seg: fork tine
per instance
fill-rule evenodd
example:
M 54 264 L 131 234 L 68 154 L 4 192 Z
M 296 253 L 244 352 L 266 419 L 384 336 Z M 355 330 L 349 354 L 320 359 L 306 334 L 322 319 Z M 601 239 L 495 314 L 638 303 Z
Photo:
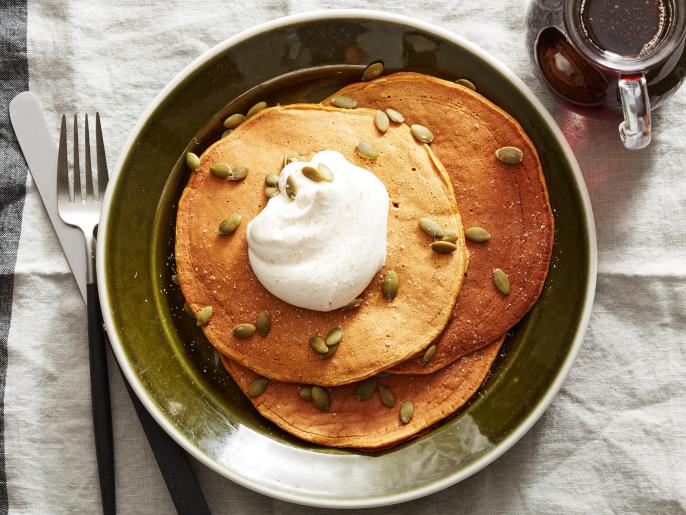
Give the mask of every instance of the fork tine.
M 75 113 L 73 121 L 73 181 L 74 201 L 82 201 L 82 196 L 80 174 L 79 152 L 78 131 L 78 123 L 77 116 Z
M 108 181 L 108 173 L 104 143 L 99 113 L 96 111 L 96 149 L 97 171 L 98 195 L 98 199 L 101 200 L 104 196 Z
M 94 198 L 98 198 L 95 186 L 93 174 L 92 172 L 91 157 L 88 114 L 85 114 L 85 121 L 84 125 L 85 137 L 84 135 L 85 143 L 85 166 L 86 170 L 85 179 L 86 198 L 88 202 Z
M 67 136 L 66 115 L 62 115 L 58 155 L 57 178 L 57 187 L 58 197 L 66 197 L 67 201 L 71 201 L 69 182 L 69 172 L 67 152 Z

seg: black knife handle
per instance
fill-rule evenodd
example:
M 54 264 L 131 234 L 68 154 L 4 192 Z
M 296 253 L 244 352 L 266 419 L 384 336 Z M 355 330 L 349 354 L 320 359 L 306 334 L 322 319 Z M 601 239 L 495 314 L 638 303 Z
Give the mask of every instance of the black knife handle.
M 106 346 L 106 342 L 103 329 L 96 283 L 91 283 L 86 286 L 87 294 L 88 334 L 92 414 L 96 453 L 103 513 L 107 515 L 115 515 L 116 511 L 113 436 Z

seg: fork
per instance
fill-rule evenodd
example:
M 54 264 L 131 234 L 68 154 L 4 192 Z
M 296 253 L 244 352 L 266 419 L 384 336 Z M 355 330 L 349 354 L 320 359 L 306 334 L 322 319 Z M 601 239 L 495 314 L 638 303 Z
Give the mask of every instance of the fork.
M 96 112 L 96 153 L 97 175 L 94 175 L 91 163 L 90 136 L 88 116 L 84 119 L 85 159 L 85 180 L 82 188 L 79 154 L 78 117 L 74 114 L 73 133 L 73 176 L 70 182 L 67 152 L 67 126 L 66 115 L 62 116 L 59 145 L 57 173 L 57 195 L 59 215 L 65 223 L 79 228 L 83 232 L 87 256 L 86 278 L 90 375 L 92 414 L 102 507 L 105 515 L 116 514 L 112 419 L 111 414 L 105 337 L 102 324 L 95 273 L 95 238 L 101 207 L 108 180 L 107 166 L 99 114 Z

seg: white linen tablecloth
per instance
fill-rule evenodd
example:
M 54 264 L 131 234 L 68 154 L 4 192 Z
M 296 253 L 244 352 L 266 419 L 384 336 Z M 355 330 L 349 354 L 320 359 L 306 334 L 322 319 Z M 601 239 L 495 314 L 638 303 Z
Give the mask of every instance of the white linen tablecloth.
M 297 12 L 336 7 L 373 8 L 420 17 L 466 37 L 500 59 L 526 81 L 557 119 L 578 157 L 592 200 L 598 232 L 599 274 L 595 306 L 583 348 L 557 399 L 536 426 L 502 458 L 468 480 L 433 496 L 394 507 L 378 509 L 378 513 L 686 513 L 686 111 L 686 87 L 654 115 L 655 137 L 651 147 L 639 152 L 624 151 L 617 136 L 616 121 L 586 120 L 565 109 L 533 76 L 523 42 L 526 0 L 378 1 L 257 0 L 252 2 L 84 0 L 1 0 L 26 5 L 29 89 L 40 97 L 56 135 L 61 112 L 101 112 L 111 168 L 129 132 L 147 104 L 177 72 L 211 46 L 262 21 Z M 10 513 L 98 513 L 100 505 L 90 414 L 86 326 L 82 301 L 34 186 L 28 178 L 14 275 L 4 397 L 4 461 L 8 508 Z M 119 513 L 173 513 L 172 504 L 116 368 L 111 364 Z M 194 466 L 214 513 L 312 513 L 320 511 L 275 501 L 231 483 L 196 462 Z

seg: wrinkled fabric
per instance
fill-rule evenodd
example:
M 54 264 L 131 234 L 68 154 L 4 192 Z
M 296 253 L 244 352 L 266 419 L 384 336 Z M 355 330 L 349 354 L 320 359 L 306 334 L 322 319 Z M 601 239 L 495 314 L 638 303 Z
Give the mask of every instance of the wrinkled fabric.
M 464 482 L 427 498 L 372 512 L 420 514 L 451 513 L 686 513 L 686 305 L 686 197 L 685 88 L 654 115 L 655 138 L 650 148 L 637 152 L 624 151 L 617 136 L 616 120 L 588 120 L 568 111 L 534 77 L 523 42 L 526 0 L 375 1 L 374 8 L 422 18 L 464 36 L 504 62 L 527 82 L 559 122 L 579 160 L 592 199 L 598 233 L 599 271 L 597 294 L 589 329 L 582 350 L 558 397 L 535 427 L 500 459 Z M 5 396 L 5 455 L 10 513 L 98 513 L 100 505 L 90 414 L 86 328 L 83 304 L 33 184 L 29 178 L 15 273 Z M 61 112 L 102 112 L 107 149 L 111 165 L 142 110 L 171 78 L 205 50 L 242 30 L 278 16 L 325 7 L 370 7 L 362 0 L 224 2 L 217 0 L 132 2 L 124 0 L 28 0 L 28 53 L 30 89 L 41 98 L 56 137 Z M 111 361 L 119 513 L 163 514 L 174 509 L 116 368 Z M 240 487 L 195 462 L 195 469 L 214 513 L 316 513 L 321 511 L 278 502 Z

